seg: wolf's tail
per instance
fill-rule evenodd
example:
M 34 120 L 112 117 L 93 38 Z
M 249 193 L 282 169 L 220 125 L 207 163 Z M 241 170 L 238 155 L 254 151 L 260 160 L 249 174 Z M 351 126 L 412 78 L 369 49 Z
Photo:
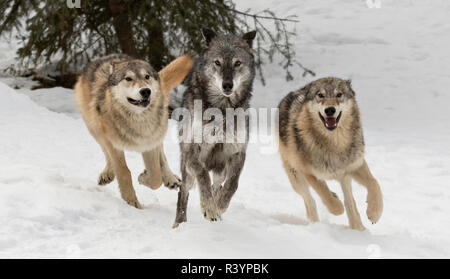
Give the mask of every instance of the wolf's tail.
M 174 60 L 166 66 L 159 72 L 159 76 L 161 81 L 162 89 L 163 94 L 167 94 L 171 91 L 181 83 L 182 83 L 185 78 L 191 70 L 194 62 L 192 57 L 189 55 L 183 55 Z
M 171 117 L 173 110 L 182 106 L 184 92 L 186 91 L 188 82 L 190 78 L 197 54 L 191 52 L 179 57 L 173 61 L 167 66 L 162 70 L 166 69 L 166 76 L 170 76 L 171 84 L 174 85 L 169 87 L 163 85 L 165 90 L 170 90 L 165 94 L 169 94 L 169 117 Z M 173 69 L 177 69 L 177 73 L 175 73 Z

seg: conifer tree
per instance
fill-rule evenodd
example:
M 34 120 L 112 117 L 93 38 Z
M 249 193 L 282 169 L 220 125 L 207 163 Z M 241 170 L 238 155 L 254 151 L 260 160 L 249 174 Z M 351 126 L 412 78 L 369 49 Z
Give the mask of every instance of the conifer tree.
M 264 84 L 262 65 L 279 53 L 282 58 L 282 64 L 288 80 L 293 78 L 289 69 L 295 66 L 303 68 L 306 73 L 314 74 L 296 61 L 294 48 L 291 42 L 295 33 L 289 29 L 297 21 L 294 16 L 280 18 L 268 9 L 256 14 L 250 11 L 239 11 L 231 0 L 173 0 L 169 1 L 155 0 L 98 0 L 94 1 L 82 0 L 0 0 L 0 36 L 6 38 L 13 35 L 23 42 L 17 52 L 19 62 L 17 68 L 23 70 L 33 69 L 56 62 L 57 76 L 40 78 L 42 83 L 47 82 L 49 86 L 61 85 L 67 87 L 72 87 L 78 70 L 86 63 L 106 54 L 120 52 L 149 61 L 157 71 L 180 54 L 192 51 L 199 52 L 204 44 L 201 35 L 202 27 L 225 33 L 242 33 L 254 29 L 258 31 L 255 49 L 258 73 Z

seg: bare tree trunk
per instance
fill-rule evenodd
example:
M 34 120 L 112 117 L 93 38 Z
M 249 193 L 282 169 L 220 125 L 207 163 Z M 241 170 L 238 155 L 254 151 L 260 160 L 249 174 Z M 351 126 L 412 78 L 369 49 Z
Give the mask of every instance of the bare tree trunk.
M 122 51 L 130 56 L 137 57 L 137 53 L 133 36 L 133 30 L 132 25 L 130 21 L 128 11 L 126 5 L 123 0 L 109 0 L 109 7 L 111 11 L 113 18 L 113 25 L 118 37 L 120 46 Z
M 158 71 L 162 69 L 169 61 L 171 57 L 165 57 L 169 52 L 165 45 L 164 36 L 164 28 L 162 22 L 158 19 L 149 21 L 152 23 L 148 27 L 147 31 L 148 35 L 146 39 L 147 48 L 150 52 L 150 55 L 145 54 L 148 55 L 150 64 Z M 157 0 L 152 0 L 154 9 L 153 14 L 158 18 L 162 18 L 164 13 L 163 9 L 163 5 L 166 5 L 165 1 Z
M 149 59 L 150 64 L 158 71 L 162 69 L 163 67 L 169 61 L 164 61 L 165 59 L 164 55 L 167 51 L 164 43 L 164 39 L 162 27 L 158 22 L 154 22 L 156 23 L 148 30 L 148 38 L 147 43 L 150 50 L 151 51 Z

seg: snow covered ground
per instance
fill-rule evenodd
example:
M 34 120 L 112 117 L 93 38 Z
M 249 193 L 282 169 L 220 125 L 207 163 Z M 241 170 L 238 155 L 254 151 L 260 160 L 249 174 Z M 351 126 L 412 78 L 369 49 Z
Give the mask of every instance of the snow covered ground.
M 241 177 L 240 187 L 221 222 L 209 223 L 201 216 L 197 190 L 192 190 L 188 211 L 188 222 L 175 229 L 171 228 L 175 215 L 176 193 L 163 187 L 155 191 L 138 184 L 137 175 L 144 169 L 139 153 L 127 153 L 128 163 L 133 175 L 135 188 L 144 210 L 134 209 L 121 200 L 116 182 L 104 187 L 96 186 L 96 179 L 104 164 L 103 153 L 88 133 L 73 104 L 72 91 L 60 88 L 29 91 L 30 81 L 0 75 L 0 258 L 54 258 L 76 257 L 165 258 L 350 258 L 413 258 L 450 257 L 450 148 L 450 122 L 446 120 L 450 83 L 450 19 L 450 2 L 443 0 L 424 1 L 414 0 L 380 0 L 381 8 L 369 8 L 366 2 L 361 0 L 297 1 L 259 0 L 256 7 L 253 1 L 238 1 L 238 8 L 251 8 L 256 11 L 271 7 L 278 15 L 298 14 L 296 48 L 301 61 L 317 73 L 318 77 L 303 79 L 299 70 L 295 82 L 285 82 L 283 70 L 276 64 L 265 66 L 267 87 L 256 83 L 252 103 L 259 107 L 274 107 L 284 95 L 313 79 L 331 75 L 352 79 L 362 113 L 367 145 L 367 161 L 381 185 L 385 203 L 384 213 L 379 223 L 372 226 L 365 216 L 365 190 L 355 184 L 354 194 L 367 231 L 359 232 L 347 229 L 347 217 L 330 215 L 316 196 L 321 223 L 308 224 L 302 199 L 291 188 L 282 167 L 278 154 L 261 154 L 259 144 L 249 145 L 247 162 Z M 0 46 L 0 68 L 14 63 L 14 47 L 2 39 Z M 166 138 L 166 151 L 173 170 L 178 173 L 179 151 L 176 143 Z M 330 183 L 332 189 L 342 198 L 342 193 L 336 183 Z

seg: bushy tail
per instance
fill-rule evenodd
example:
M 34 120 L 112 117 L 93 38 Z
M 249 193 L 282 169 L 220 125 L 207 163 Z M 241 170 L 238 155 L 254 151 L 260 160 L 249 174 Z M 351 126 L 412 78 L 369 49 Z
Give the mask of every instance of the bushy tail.
M 184 55 L 179 57 L 173 61 L 159 72 L 159 76 L 161 81 L 162 89 L 163 94 L 169 95 L 169 92 L 181 83 L 190 71 L 193 65 L 193 60 L 192 56 L 188 55 Z

